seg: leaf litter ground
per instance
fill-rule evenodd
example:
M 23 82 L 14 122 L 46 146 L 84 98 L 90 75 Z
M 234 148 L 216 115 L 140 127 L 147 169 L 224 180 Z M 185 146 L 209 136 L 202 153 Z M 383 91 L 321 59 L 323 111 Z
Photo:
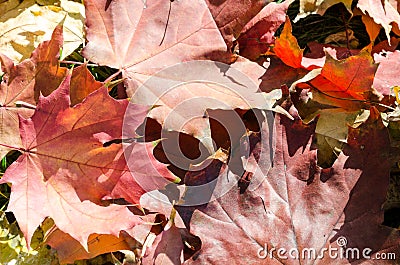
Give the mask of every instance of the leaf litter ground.
M 328 164 L 327 168 L 320 168 L 317 164 L 317 151 L 313 137 L 318 132 L 327 139 L 326 134 L 318 130 L 318 122 L 322 120 L 324 113 L 308 113 L 308 120 L 312 121 L 305 126 L 300 120 L 306 116 L 298 117 L 297 108 L 300 114 L 310 102 L 328 110 L 339 107 L 359 108 L 348 103 L 343 104 L 342 100 L 332 100 L 332 95 L 326 99 L 326 91 L 318 81 L 311 79 L 296 86 L 297 91 L 290 96 L 282 89 L 282 100 L 278 104 L 287 116 L 296 119 L 292 121 L 276 113 L 275 128 L 277 133 L 274 166 L 270 173 L 264 172 L 267 178 L 258 188 L 252 189 L 252 185 L 259 177 L 260 172 L 252 172 L 251 167 L 246 167 L 247 177 L 232 174 L 235 170 L 227 171 L 226 161 L 222 155 L 211 157 L 212 165 L 205 170 L 180 173 L 182 181 L 188 185 L 210 180 L 222 174 L 227 174 L 225 179 L 239 179 L 239 183 L 247 183 L 239 189 L 233 189 L 224 197 L 196 209 L 177 210 L 182 216 L 181 228 L 175 218 L 170 218 L 168 225 L 161 225 L 165 230 L 154 234 L 158 236 L 150 246 L 147 240 L 140 238 L 140 233 L 149 233 L 148 225 L 144 224 L 131 229 L 119 227 L 131 236 L 121 236 L 123 240 L 116 243 L 120 249 L 133 248 L 126 243 L 132 238 L 142 246 L 148 246 L 149 250 L 138 255 L 144 255 L 143 262 L 147 264 L 156 264 L 168 260 L 173 264 L 182 263 L 202 263 L 206 262 L 213 263 L 234 256 L 234 263 L 242 264 L 243 260 L 251 262 L 261 262 L 256 255 L 257 249 L 267 243 L 273 246 L 283 246 L 289 249 L 294 245 L 299 251 L 310 246 L 320 250 L 324 247 L 335 246 L 337 238 L 344 236 L 348 239 L 348 247 L 372 248 L 374 253 L 378 253 L 382 250 L 391 251 L 400 256 L 398 245 L 398 230 L 385 227 L 380 225 L 383 220 L 381 206 L 385 201 L 389 172 L 392 165 L 390 157 L 393 152 L 390 147 L 389 137 L 376 107 L 383 109 L 374 98 L 364 94 L 361 97 L 359 91 L 350 90 L 350 95 L 356 99 L 362 101 L 362 108 L 369 112 L 369 118 L 357 128 L 351 128 L 346 133 L 347 145 L 341 145 L 335 156 L 331 156 L 335 161 Z M 121 188 L 113 189 L 108 188 L 106 183 L 100 181 L 101 185 L 106 184 L 105 191 L 93 189 L 94 194 L 79 194 L 79 187 L 73 185 L 73 180 L 87 170 L 78 165 L 80 172 L 77 176 L 69 170 L 74 163 L 92 165 L 90 160 L 66 158 L 45 155 L 60 161 L 67 161 L 64 165 L 48 163 L 49 169 L 42 171 L 41 165 L 35 169 L 43 178 L 33 183 L 40 183 L 45 180 L 47 190 L 43 194 L 52 194 L 56 197 L 70 192 L 71 183 L 83 205 L 79 206 L 79 201 L 73 208 L 78 209 L 85 204 L 98 203 L 93 209 L 105 210 L 117 207 L 128 209 L 117 205 L 104 205 L 100 202 L 107 198 L 123 198 L 129 202 L 136 203 L 141 194 L 132 195 L 132 191 L 126 191 L 126 183 Z M 103 235 L 99 235 L 93 230 L 73 232 L 74 226 L 65 226 L 61 220 L 53 217 L 60 214 L 54 210 L 54 216 L 48 212 L 38 218 L 52 216 L 61 233 L 68 232 L 85 247 L 87 240 L 92 255 L 117 250 L 104 243 Z M 134 61 L 124 62 L 124 56 L 111 57 L 107 59 L 123 60 L 114 64 L 107 62 L 103 62 L 116 68 L 121 68 L 123 73 L 128 77 L 126 84 L 129 93 L 149 75 L 153 73 L 154 69 L 148 70 L 147 67 L 153 64 L 151 55 L 147 64 L 133 57 Z M 211 25 L 209 30 L 222 33 L 222 38 L 217 37 L 219 44 L 226 43 L 228 47 L 233 47 L 229 36 L 237 36 L 241 26 L 226 24 L 220 8 L 209 4 L 211 15 L 208 14 L 204 4 L 200 4 L 199 8 L 205 12 L 206 25 Z M 36 150 L 36 145 L 24 146 L 14 144 L 23 154 L 16 163 L 8 169 L 8 173 L 3 181 L 15 182 L 13 173 L 18 163 L 25 163 L 26 168 L 30 168 L 26 159 L 34 162 L 33 158 L 48 153 L 41 150 Z M 78 256 L 70 253 L 77 253 L 81 247 L 78 243 L 70 251 L 65 245 L 61 245 L 54 237 L 47 242 L 59 250 L 60 257 L 64 262 L 89 257 L 83 250 Z M 306 73 L 301 64 L 289 64 L 289 70 L 285 72 L 293 72 L 291 80 L 286 77 L 276 88 L 283 84 L 290 85 L 302 77 Z M 302 37 L 315 33 L 308 30 L 302 26 L 309 24 L 303 21 L 293 25 L 293 31 L 302 48 L 308 41 Z M 104 148 L 103 144 L 118 137 L 102 130 L 98 133 L 92 133 L 99 149 Z M 256 144 L 250 148 L 251 152 L 248 161 L 260 165 L 264 161 L 259 157 L 260 141 L 255 140 Z M 224 132 L 214 125 L 212 135 L 219 135 L 218 147 L 230 146 L 224 142 Z M 249 21 L 263 7 L 255 5 L 253 9 L 245 9 L 249 12 L 240 17 L 245 21 Z M 205 58 L 213 52 L 221 53 L 220 47 L 209 48 L 205 47 L 202 54 L 195 54 L 196 59 Z M 148 52 L 135 55 L 146 62 L 148 54 L 152 51 L 163 54 L 163 49 L 150 44 L 146 47 L 152 48 Z M 201 250 L 193 256 L 187 256 L 191 247 L 196 250 L 200 248 L 194 239 L 184 227 L 201 239 Z M 353 30 L 360 41 L 359 47 L 363 47 L 369 42 L 359 36 L 366 36 L 365 32 L 361 35 L 359 30 Z M 68 115 L 60 112 L 54 120 L 64 125 L 72 120 L 61 118 Z M 340 19 L 347 20 L 346 7 L 336 7 L 342 15 Z M 95 54 L 90 54 L 90 47 L 86 50 L 88 58 L 96 62 Z M 38 223 L 32 226 L 31 232 L 25 231 L 25 236 L 29 239 Z M 352 30 L 358 27 L 360 20 L 348 25 Z M 86 175 L 89 180 L 103 174 L 92 173 Z M 35 111 L 47 113 L 47 109 L 42 109 L 40 103 Z M 132 43 L 139 43 L 145 39 L 141 37 L 137 40 L 133 36 Z M 353 53 L 346 48 L 343 58 L 347 57 Z M 285 64 L 281 67 L 288 67 L 286 59 L 282 56 L 278 56 Z M 333 23 L 337 32 L 341 32 L 342 26 Z M 160 60 L 167 65 L 175 61 L 168 61 L 168 57 Z M 69 149 L 70 154 L 79 158 L 79 153 Z M 245 121 L 247 116 L 236 109 L 241 118 Z M 143 214 L 136 213 L 134 218 L 145 219 Z M 215 19 L 216 25 L 207 24 L 208 19 Z M 290 53 L 292 49 L 290 45 L 281 54 Z M 172 29 L 181 23 L 171 20 Z M 120 10 L 118 4 L 114 3 L 110 9 Z M 98 232 L 103 232 L 108 227 L 100 225 Z M 158 23 L 153 29 L 164 29 L 163 25 Z M 169 211 L 157 210 L 169 218 Z M 289 262 L 296 263 L 300 261 L 305 264 L 311 261 L 294 260 Z M 229 17 L 230 9 L 226 7 L 224 15 Z M 278 256 L 272 262 L 284 263 Z M 396 119 L 391 121 L 391 128 L 396 127 Z M 23 224 L 24 217 L 17 217 L 18 222 Z M 313 40 L 322 41 L 323 34 L 318 34 L 321 39 L 309 38 Z M 147 215 L 150 223 L 155 222 L 151 215 Z M 210 229 L 210 223 L 217 222 L 214 229 Z M 68 238 L 70 246 L 74 243 L 74 238 Z M 265 90 L 272 88 L 263 81 Z M 341 48 L 333 48 L 338 56 Z M 170 40 L 166 38 L 164 45 L 168 46 Z M 391 187 L 396 187 L 396 180 L 392 181 Z M 90 7 L 91 1 L 87 5 L 88 11 L 93 11 Z M 174 41 L 174 37 L 167 33 L 167 37 Z M 235 155 L 232 151 L 229 159 L 234 159 Z M 293 229 L 285 229 L 290 222 Z M 111 144 L 111 149 L 117 149 L 116 144 Z M 396 194 L 396 188 L 392 188 L 391 194 Z M 241 246 L 240 241 L 247 242 L 246 246 Z M 193 42 L 202 41 L 195 36 Z M 141 145 L 150 147 L 154 144 L 150 143 Z M 217 241 L 221 249 L 214 248 Z M 383 74 L 376 73 L 375 80 Z M 107 238 L 108 243 L 117 238 Z M 77 95 L 77 102 L 84 98 Z M 332 64 L 339 63 L 333 57 Z M 27 139 L 33 136 L 25 132 Z M 314 97 L 309 99 L 309 93 L 313 93 Z M 300 90 L 310 92 L 303 95 Z M 323 260 L 319 262 L 332 262 L 332 260 Z M 61 181 L 62 185 L 57 184 L 53 181 Z M 265 214 L 262 224 L 258 223 Z M 318 20 L 322 18 L 316 16 L 312 19 Z M 349 44 L 348 33 L 347 38 L 345 45 Z M 57 95 L 62 88 L 51 95 Z M 159 163 L 153 159 L 150 164 Z M 72 198 L 76 195 L 69 195 L 65 198 Z M 328 26 L 329 22 L 324 21 L 324 26 Z M 252 128 L 257 131 L 247 123 L 246 128 Z M 125 171 L 117 166 L 117 171 Z M 17 185 L 13 184 L 13 189 L 18 189 Z M 18 196 L 13 191 L 11 197 Z M 389 93 L 384 93 L 380 94 L 387 97 Z M 326 212 L 330 209 L 337 209 L 332 212 Z M 278 233 L 281 226 L 284 232 Z M 166 0 L 163 6 L 168 8 Z M 391 129 L 392 136 L 396 129 Z M 318 150 L 323 150 L 319 143 Z M 10 210 L 17 203 L 12 203 Z M 178 37 L 178 45 L 182 41 Z M 34 142 L 41 138 L 33 138 Z M 111 230 L 104 234 L 112 234 Z M 242 249 L 250 249 L 243 253 Z M 357 261 L 349 259 L 345 262 Z M 326 15 L 329 19 L 329 9 Z M 254 140 L 256 134 L 251 134 Z M 54 172 L 58 178 L 53 178 Z M 94 250 L 97 245 L 100 250 Z M 366 201 L 372 202 L 367 206 Z M 90 91 L 82 93 L 88 95 Z M 49 210 L 47 206 L 42 210 Z M 155 37 L 154 42 L 159 44 Z M 220 233 L 215 232 L 222 228 Z M 335 195 L 325 194 L 331 192 Z M 120 47 L 117 42 L 115 47 Z M 383 62 L 380 67 L 385 67 Z M 327 33 L 326 27 L 323 33 Z M 186 54 L 182 53 L 182 59 Z M 215 190 L 221 187 L 217 185 Z M 24 211 L 14 210 L 20 213 Z M 120 5 L 128 4 L 129 1 Z M 26 126 L 30 123 L 25 121 Z M 19 173 L 14 175 L 23 176 Z M 148 5 L 153 6 L 149 1 Z M 381 79 L 386 80 L 382 75 Z M 295 104 L 290 103 L 291 99 Z M 383 25 L 387 31 L 387 26 Z M 68 211 L 67 207 L 62 207 Z M 266 226 L 266 222 L 271 225 Z M 117 235 L 116 230 L 113 234 Z

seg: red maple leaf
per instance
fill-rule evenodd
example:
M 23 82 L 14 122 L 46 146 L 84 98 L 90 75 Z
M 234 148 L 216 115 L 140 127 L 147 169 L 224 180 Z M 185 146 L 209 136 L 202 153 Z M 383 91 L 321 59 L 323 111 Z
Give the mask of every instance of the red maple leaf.
M 85 1 L 87 34 L 88 45 L 84 48 L 83 53 L 86 58 L 101 65 L 105 65 L 121 70 L 126 81 L 127 92 L 129 96 L 151 75 L 164 68 L 185 61 L 208 58 L 213 53 L 226 51 L 226 45 L 205 1 L 190 2 L 186 1 L 175 1 L 171 3 L 167 1 L 149 0 L 144 2 L 140 0 L 130 1 L 111 1 L 108 6 L 107 0 L 96 1 Z M 169 12 L 170 4 L 172 5 L 170 15 Z M 169 25 L 166 27 L 167 19 Z M 164 31 L 166 37 L 163 39 Z
M 141 194 L 145 192 L 134 179 L 132 175 L 137 174 L 141 177 L 140 172 L 144 171 L 149 173 L 153 166 L 160 168 L 167 166 L 155 161 L 149 163 L 146 159 L 150 156 L 145 149 L 148 144 L 134 143 L 129 145 L 143 152 L 134 154 L 142 164 L 131 174 L 126 164 L 121 144 L 104 145 L 109 141 L 122 138 L 122 130 L 123 118 L 128 104 L 127 100 L 118 101 L 111 98 L 103 87 L 89 95 L 83 103 L 70 107 L 69 89 L 71 76 L 69 74 L 58 89 L 47 97 L 40 97 L 36 110 L 31 119 L 20 118 L 20 131 L 23 147 L 18 149 L 24 153 L 6 171 L 1 183 L 11 182 L 12 188 L 9 209 L 14 212 L 20 227 L 29 243 L 35 229 L 47 217 L 51 217 L 59 229 L 69 234 L 85 247 L 90 234 L 112 234 L 117 236 L 121 230 L 128 229 L 141 222 L 140 218 L 132 214 L 126 206 L 112 205 L 105 207 L 101 206 L 101 200 L 113 193 L 120 194 L 113 191 L 119 185 L 119 181 L 128 182 L 130 193 L 119 196 L 129 199 L 134 198 L 133 203 L 137 203 Z M 130 118 L 135 120 L 138 127 L 147 113 L 148 107 L 136 105 L 130 108 L 136 111 Z M 149 179 L 144 179 L 142 183 L 148 183 Z M 155 184 L 153 184 L 152 188 L 161 188 Z
M 200 237 L 202 241 L 202 249 L 191 259 L 184 264 L 218 264 L 225 261 L 234 264 L 312 264 L 320 262 L 324 264 L 348 264 L 352 262 L 368 263 L 372 261 L 360 255 L 360 259 L 350 256 L 340 259 L 329 256 L 327 252 L 319 258 L 324 248 L 338 248 L 341 252 L 341 246 L 349 248 L 358 248 L 360 252 L 367 248 L 371 248 L 371 258 L 378 253 L 391 253 L 400 254 L 400 234 L 398 230 L 382 226 L 383 214 L 381 206 L 385 199 L 391 164 L 387 158 L 390 148 L 388 131 L 384 127 L 377 111 L 372 108 L 369 120 L 357 129 L 349 129 L 349 144 L 339 156 L 332 168 L 322 169 L 316 165 L 316 151 L 311 146 L 315 124 L 303 125 L 300 120 L 291 121 L 285 117 L 276 116 L 275 124 L 276 136 L 274 163 L 272 169 L 267 173 L 263 167 L 255 173 L 251 182 L 262 184 L 250 185 L 242 195 L 239 188 L 233 188 L 223 196 L 195 210 L 190 219 L 190 232 Z M 236 181 L 240 178 L 222 169 L 220 177 L 220 185 L 215 188 L 214 193 L 232 181 Z M 300 255 L 305 251 L 316 251 L 314 256 Z M 260 149 L 255 147 L 253 155 L 260 155 Z M 339 240 L 347 239 L 347 246 L 342 245 Z M 279 248 L 284 249 L 278 253 Z

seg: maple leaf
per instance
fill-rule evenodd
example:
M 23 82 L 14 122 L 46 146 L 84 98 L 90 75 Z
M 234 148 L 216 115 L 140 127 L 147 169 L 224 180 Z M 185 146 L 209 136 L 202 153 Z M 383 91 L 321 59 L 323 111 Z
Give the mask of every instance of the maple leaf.
M 359 102 L 368 101 L 372 99 L 378 100 L 383 96 L 372 87 L 376 70 L 378 66 L 374 64 L 373 59 L 368 50 L 365 49 L 355 56 L 351 56 L 343 60 L 336 60 L 328 54 L 324 65 L 320 74 L 309 82 L 315 90 L 322 93 L 315 93 L 315 100 L 322 103 L 334 105 L 349 109 L 353 109 L 358 107 L 353 100 L 358 100 Z
M 74 1 L 62 0 L 55 3 L 50 1 L 40 4 L 33 0 L 25 0 L 27 1 L 6 1 L 5 5 L 9 2 L 8 7 L 3 12 L 0 4 L 0 34 L 1 38 L 0 43 L 0 52 L 8 55 L 14 62 L 18 62 L 28 58 L 35 48 L 43 41 L 50 39 L 53 31 L 59 23 L 63 23 L 65 26 L 63 30 L 66 42 L 63 48 L 61 60 L 68 56 L 84 42 L 83 31 L 84 8 L 82 4 Z
M 375 72 L 378 66 L 373 60 L 368 49 L 351 51 L 339 48 L 332 49 L 331 47 L 318 44 L 310 44 L 311 52 L 305 58 L 300 54 L 296 62 L 292 62 L 291 51 L 301 52 L 295 39 L 288 30 L 286 37 L 294 41 L 283 40 L 287 48 L 282 50 L 283 55 L 278 54 L 282 57 L 284 62 L 297 68 L 289 68 L 284 77 L 295 77 L 299 70 L 305 68 L 307 64 L 312 68 L 317 67 L 296 81 L 288 80 L 291 84 L 291 91 L 295 93 L 293 100 L 303 120 L 307 123 L 319 115 L 316 135 L 318 150 L 318 165 L 324 167 L 331 167 L 347 138 L 347 124 L 352 124 L 360 108 L 367 107 L 368 102 L 381 100 L 382 94 L 373 87 Z M 273 83 L 266 78 L 266 85 Z M 320 63 L 324 64 L 322 68 L 317 68 Z M 345 58 L 339 61 L 333 57 Z M 296 89 L 305 90 L 302 92 L 296 91 Z M 341 109 L 333 109 L 338 106 Z M 327 55 L 322 57 L 322 53 Z
M 21 117 L 20 129 L 23 146 L 19 150 L 24 152 L 20 158 L 7 169 L 1 183 L 12 182 L 12 192 L 8 211 L 13 211 L 28 242 L 36 228 L 45 217 L 51 217 L 57 226 L 61 230 L 69 234 L 86 248 L 89 234 L 110 234 L 118 236 L 119 232 L 141 222 L 140 218 L 134 215 L 124 206 L 111 205 L 104 208 L 94 203 L 100 203 L 102 198 L 111 194 L 120 181 L 135 182 L 127 167 L 121 145 L 117 144 L 112 144 L 108 147 L 103 144 L 114 139 L 121 139 L 123 118 L 128 104 L 127 100 L 117 101 L 108 96 L 107 89 L 103 87 L 89 95 L 83 103 L 71 108 L 69 100 L 69 84 L 71 76 L 69 74 L 58 89 L 46 98 L 41 97 L 35 112 L 31 119 L 26 120 Z M 136 115 L 129 116 L 139 124 L 143 120 L 148 108 L 144 106 L 135 106 Z M 142 158 L 137 160 L 144 162 L 145 166 L 140 165 L 136 173 L 143 171 L 150 172 L 146 167 L 152 168 L 153 164 Z M 130 186 L 130 194 L 145 193 L 137 183 Z M 147 153 L 134 153 L 135 155 L 147 157 Z M 131 144 L 132 148 L 142 146 L 144 144 Z M 40 204 L 40 211 L 36 206 Z
M 337 260 L 325 253 L 321 262 L 317 257 L 323 248 L 341 248 L 339 239 L 347 239 L 347 248 L 358 248 L 360 252 L 367 247 L 372 249 L 369 254 L 373 257 L 377 253 L 400 253 L 400 235 L 398 230 L 381 226 L 383 214 L 381 206 L 385 199 L 391 164 L 387 159 L 390 149 L 388 132 L 383 125 L 378 112 L 372 108 L 370 117 L 366 123 L 355 129 L 350 129 L 351 140 L 331 169 L 322 169 L 316 166 L 316 152 L 311 146 L 315 124 L 303 125 L 300 120 L 292 121 L 277 114 L 275 122 L 276 137 L 274 163 L 272 168 L 265 177 L 262 169 L 255 172 L 254 178 L 260 182 L 251 183 L 247 190 L 241 195 L 238 188 L 233 188 L 223 196 L 195 210 L 190 219 L 190 231 L 202 239 L 202 248 L 193 259 L 187 260 L 185 264 L 217 264 L 223 262 L 229 262 L 233 264 L 313 264 L 317 262 L 324 264 L 348 264 L 356 260 L 350 256 Z M 239 177 L 228 172 L 218 177 L 220 182 L 215 189 L 216 192 L 229 182 L 236 181 Z M 311 249 L 315 251 L 315 257 L 308 258 L 300 254 Z M 372 262 L 361 257 L 357 262 Z M 278 248 L 284 248 L 283 252 L 278 252 Z
M 16 65 L 6 56 L 0 54 L 0 60 L 4 74 L 1 84 L 0 91 L 0 102 L 1 120 L 0 125 L 1 131 L 0 138 L 0 142 L 6 143 L 10 146 L 18 148 L 23 146 L 19 137 L 18 120 L 18 114 L 27 119 L 33 114 L 33 110 L 39 97 L 40 93 L 44 95 L 48 95 L 57 88 L 65 76 L 67 69 L 58 65 L 59 52 L 63 42 L 62 31 L 62 26 L 57 26 L 54 31 L 51 40 L 42 43 L 38 47 L 32 54 L 31 58 L 24 61 Z M 2 145 L 0 148 L 0 157 L 3 157 L 11 148 Z
M 69 234 L 86 248 L 88 237 L 94 233 L 118 236 L 119 232 L 141 222 L 140 218 L 132 214 L 126 206 L 111 205 L 106 207 L 99 206 L 102 199 L 113 195 L 130 200 L 137 203 L 141 194 L 146 192 L 142 189 L 161 188 L 160 181 L 155 183 L 150 173 L 155 170 L 158 178 L 169 177 L 176 181 L 175 176 L 168 172 L 165 165 L 156 161 L 148 151 L 150 143 L 145 144 L 137 143 L 127 144 L 126 150 L 134 150 L 125 158 L 121 144 L 105 144 L 116 139 L 120 141 L 122 137 L 123 116 L 127 114 L 126 120 L 133 131 L 142 123 L 149 107 L 134 105 L 127 112 L 128 100 L 116 101 L 109 96 L 106 88 L 102 87 L 89 95 L 83 103 L 70 107 L 70 99 L 69 92 L 71 75 L 69 74 L 57 90 L 45 98 L 41 96 L 32 119 L 20 118 L 20 131 L 23 147 L 12 147 L 23 152 L 19 159 L 7 169 L 1 183 L 12 182 L 12 191 L 9 208 L 15 215 L 28 243 L 35 229 L 45 217 L 51 217 L 59 229 Z M 136 177 L 145 177 L 140 186 L 130 172 L 126 162 L 130 162 Z M 128 184 L 123 190 L 128 190 L 127 194 L 122 194 L 118 188 L 123 184 Z M 96 87 L 99 84 L 90 78 L 88 84 Z M 157 170 L 163 170 L 162 175 Z M 86 92 L 94 88 L 87 88 Z M 130 137 L 134 136 L 130 130 Z M 40 204 L 40 210 L 36 209 Z
M 95 62 L 120 69 L 124 78 L 128 96 L 132 97 L 134 103 L 147 105 L 160 106 L 151 110 L 149 117 L 153 118 L 159 122 L 165 130 L 173 130 L 186 133 L 199 139 L 210 153 L 214 152 L 208 122 L 208 118 L 205 114 L 206 109 L 225 108 L 269 108 L 265 102 L 260 104 L 264 97 L 253 84 L 243 86 L 243 80 L 237 83 L 237 77 L 229 75 L 230 67 L 210 63 L 204 66 L 206 62 L 198 60 L 226 51 L 226 46 L 207 5 L 204 1 L 198 1 L 194 4 L 187 2 L 171 2 L 171 11 L 165 38 L 162 38 L 164 33 L 170 3 L 166 1 L 147 1 L 145 10 L 140 0 L 132 2 L 114 1 L 105 6 L 105 1 L 86 1 L 88 36 L 88 45 L 82 50 L 86 58 Z M 256 64 L 246 61 L 247 67 L 243 67 L 256 84 L 263 68 Z M 217 80 L 211 79 L 217 84 L 229 82 L 235 86 L 235 92 L 214 84 L 208 84 L 209 76 L 218 76 Z M 184 62 L 189 60 L 197 60 L 203 68 L 190 69 L 183 63 L 180 68 L 171 65 Z M 132 10 L 133 14 L 123 15 L 122 10 Z M 174 89 L 168 86 L 175 83 L 179 85 Z M 184 81 L 190 81 L 183 85 L 180 84 Z M 108 45 L 103 45 L 106 38 Z M 201 80 L 195 84 L 193 80 Z M 186 23 L 189 18 L 192 23 Z M 252 104 L 253 99 L 258 103 Z M 223 55 L 218 58 L 224 60 Z M 177 16 L 184 13 L 186 16 Z M 160 69 L 164 70 L 155 74 Z M 247 92 L 244 86 L 248 86 Z M 246 100 L 251 101 L 249 105 Z M 203 97 L 203 102 L 199 101 Z
M 70 109 L 69 92 L 70 75 L 68 75 L 58 89 L 46 98 L 40 97 L 36 110 L 31 119 L 20 118 L 20 129 L 23 148 L 18 149 L 24 153 L 8 168 L 0 182 L 4 183 L 8 182 L 12 183 L 12 192 L 8 210 L 13 211 L 28 243 L 38 225 L 47 217 L 52 217 L 58 227 L 63 231 L 68 233 L 85 247 L 89 235 L 93 233 L 118 235 L 120 230 L 127 229 L 140 222 L 126 207 L 114 205 L 106 207 L 99 206 L 92 202 L 99 202 L 102 196 L 110 191 L 110 178 L 105 176 L 122 169 L 112 163 L 121 150 L 120 146 L 103 147 L 102 141 L 121 137 L 122 121 L 121 117 L 125 112 L 128 101 L 115 101 L 109 97 L 105 88 L 99 90 L 88 96 L 84 104 L 80 104 Z
M 290 0 L 282 3 L 270 3 L 266 6 L 255 16 L 246 25 L 243 29 L 238 39 L 240 56 L 241 55 L 252 60 L 257 59 L 261 55 L 268 51 L 270 46 L 274 44 L 275 40 L 274 34 L 281 24 L 285 22 L 286 12 L 291 2 Z
M 341 49 L 330 49 L 330 47 L 323 48 L 321 45 L 310 45 L 313 51 L 307 56 L 319 58 L 324 50 L 326 55 L 323 59 L 324 64 L 322 68 L 316 68 L 309 72 L 301 78 L 291 84 L 291 91 L 295 93 L 296 89 L 305 90 L 293 98 L 302 118 L 307 122 L 313 119 L 318 115 L 319 117 L 316 134 L 316 142 L 318 149 L 318 165 L 324 167 L 330 167 L 335 160 L 342 147 L 344 142 L 346 142 L 347 132 L 346 123 L 351 124 L 360 109 L 367 107 L 368 103 L 375 101 L 378 102 L 382 99 L 382 94 L 373 87 L 373 82 L 376 70 L 378 65 L 374 63 L 371 55 L 367 48 L 360 51 L 352 51 L 355 55 L 349 56 L 349 52 Z M 303 57 L 299 66 L 300 58 L 297 62 L 297 67 L 303 67 L 309 61 L 314 63 L 321 59 L 311 59 Z M 332 56 L 343 57 L 346 59 L 338 60 Z M 341 107 L 335 111 L 334 107 Z M 294 69 L 290 69 L 295 73 Z
M 86 13 L 87 17 L 86 21 L 88 45 L 83 49 L 83 55 L 88 59 L 99 64 L 121 69 L 126 82 L 128 96 L 131 96 L 138 86 L 142 84 L 149 76 L 166 67 L 180 62 L 206 58 L 213 53 L 226 51 L 226 45 L 204 0 L 192 2 L 186 1 L 165 1 L 151 0 L 143 2 L 142 0 L 128 1 L 112 1 L 109 5 L 107 0 L 98 1 L 90 0 L 85 2 Z M 168 12 L 171 3 L 171 13 Z M 164 31 L 166 37 L 163 39 Z M 169 22 L 166 28 L 167 19 Z

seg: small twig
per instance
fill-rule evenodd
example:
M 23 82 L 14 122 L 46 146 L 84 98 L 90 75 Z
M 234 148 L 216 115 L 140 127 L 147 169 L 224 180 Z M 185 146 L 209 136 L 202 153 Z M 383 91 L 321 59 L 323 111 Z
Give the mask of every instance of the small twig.
M 374 103 L 372 104 L 376 104 L 382 107 L 384 107 L 394 111 L 397 109 L 390 106 L 384 105 L 386 104 L 378 103 Z
M 109 76 L 104 82 L 104 84 L 108 83 L 109 82 L 117 76 L 123 71 L 119 70 L 117 72 Z
M 36 106 L 26 102 L 20 101 L 16 101 L 15 104 L 16 107 L 19 108 L 26 108 L 35 110 L 36 108 Z
M 61 60 L 60 63 L 67 64 L 72 64 L 81 65 L 86 64 L 88 66 L 93 67 L 97 67 L 100 65 L 94 64 L 93 64 L 82 62 L 78 62 L 65 60 Z

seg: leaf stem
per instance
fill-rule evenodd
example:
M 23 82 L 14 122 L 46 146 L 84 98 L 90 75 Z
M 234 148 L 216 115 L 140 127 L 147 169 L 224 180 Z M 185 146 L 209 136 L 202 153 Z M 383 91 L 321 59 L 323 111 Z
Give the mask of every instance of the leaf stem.
M 97 64 L 92 64 L 83 62 L 79 62 L 66 60 L 61 60 L 60 63 L 67 64 L 72 64 L 81 65 L 86 64 L 87 66 L 94 67 L 99 67 L 99 65 Z
M 104 84 L 108 83 L 109 82 L 117 76 L 123 71 L 119 70 L 117 72 L 109 76 L 104 82 Z

